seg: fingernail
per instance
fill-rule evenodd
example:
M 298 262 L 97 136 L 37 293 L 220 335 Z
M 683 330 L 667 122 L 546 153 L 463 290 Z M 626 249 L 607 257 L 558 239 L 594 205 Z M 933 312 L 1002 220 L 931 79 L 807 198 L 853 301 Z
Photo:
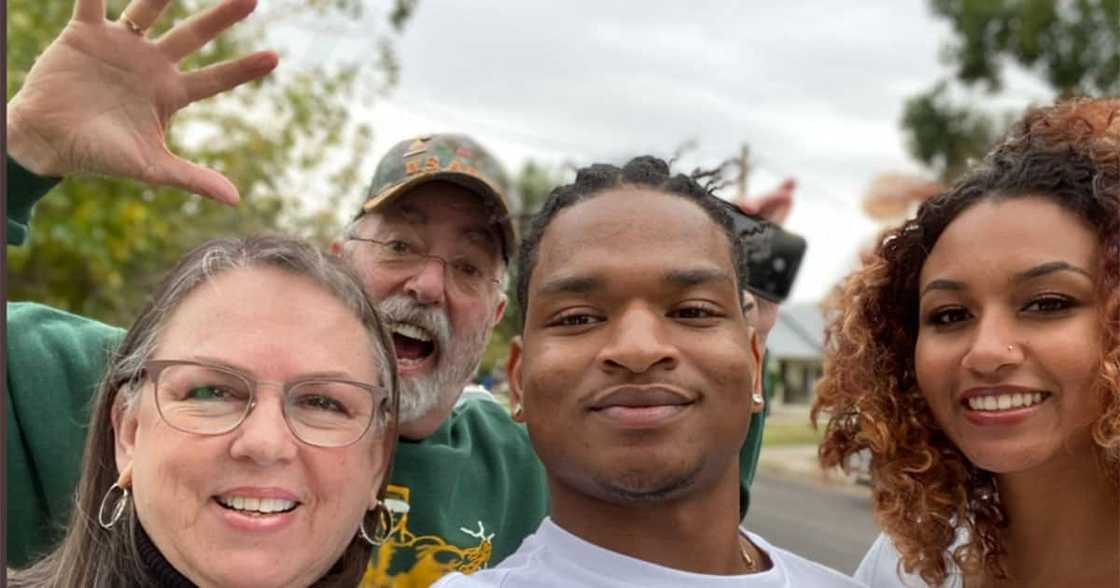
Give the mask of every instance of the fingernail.
M 269 52 L 259 56 L 256 60 L 255 65 L 263 69 L 275 67 L 278 63 L 279 59 L 278 55 L 274 52 Z

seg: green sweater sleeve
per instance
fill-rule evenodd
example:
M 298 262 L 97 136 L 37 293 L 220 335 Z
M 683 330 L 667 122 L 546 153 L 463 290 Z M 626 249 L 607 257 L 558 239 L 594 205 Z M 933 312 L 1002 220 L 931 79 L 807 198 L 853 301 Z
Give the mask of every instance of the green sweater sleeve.
M 5 520 L 9 566 L 23 567 L 50 549 L 61 537 L 70 514 L 84 448 L 90 403 L 110 355 L 124 333 L 120 329 L 43 305 L 31 303 L 7 303 L 6 308 L 6 348 L 5 433 L 7 510 Z M 38 177 L 7 157 L 6 239 L 9 246 L 26 243 L 33 205 L 58 183 L 60 178 Z
M 62 178 L 38 176 L 22 167 L 9 156 L 6 163 L 7 192 L 6 197 L 6 240 L 9 245 L 20 245 L 26 242 L 29 232 L 29 226 L 33 205 L 61 180 Z
M 15 567 L 26 565 L 36 556 L 42 555 L 58 541 L 68 520 L 79 475 L 91 400 L 111 354 L 119 342 L 123 331 L 86 318 L 35 303 L 8 303 L 7 308 L 6 373 L 6 467 L 7 511 L 6 522 L 8 563 Z

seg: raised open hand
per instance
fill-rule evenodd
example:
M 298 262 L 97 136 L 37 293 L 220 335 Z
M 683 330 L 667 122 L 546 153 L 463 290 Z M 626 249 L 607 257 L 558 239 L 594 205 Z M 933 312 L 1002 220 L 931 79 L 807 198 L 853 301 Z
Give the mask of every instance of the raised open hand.
M 278 64 L 275 52 L 263 51 L 189 72 L 179 72 L 178 63 L 254 10 L 256 0 L 226 0 L 187 19 L 154 41 L 144 35 L 171 0 L 132 0 L 118 21 L 105 20 L 105 0 L 77 0 L 72 20 L 33 65 L 22 88 L 8 106 L 9 155 L 36 174 L 56 176 L 90 174 L 126 177 L 157 185 L 170 185 L 233 205 L 239 199 L 237 188 L 221 174 L 173 155 L 166 146 L 166 133 L 174 114 L 183 107 L 268 74 Z
M 760 196 L 741 199 L 735 203 L 745 212 L 758 216 L 778 225 L 782 225 L 788 217 L 793 203 L 793 196 L 797 183 L 793 178 L 786 178 L 778 187 Z

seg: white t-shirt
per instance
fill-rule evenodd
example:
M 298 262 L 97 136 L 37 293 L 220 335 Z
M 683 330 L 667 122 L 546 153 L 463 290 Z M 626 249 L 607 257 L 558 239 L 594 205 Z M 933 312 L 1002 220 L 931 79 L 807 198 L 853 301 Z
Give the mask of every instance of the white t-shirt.
M 900 556 L 893 542 L 884 534 L 880 534 L 865 556 L 856 571 L 854 577 L 871 588 L 929 588 L 928 584 L 917 575 L 898 571 Z M 963 588 L 963 581 L 958 567 L 950 561 L 949 575 L 939 588 Z M 965 539 L 958 534 L 957 542 L 950 548 L 950 552 Z
M 617 553 L 592 544 L 564 530 L 546 517 L 535 533 L 526 538 L 517 551 L 496 567 L 467 576 L 458 573 L 446 576 L 434 584 L 432 588 L 481 588 L 496 587 L 573 588 L 584 587 L 607 588 L 639 587 L 644 588 L 706 588 L 710 587 L 745 588 L 800 588 L 831 587 L 846 588 L 863 586 L 851 578 L 833 570 L 771 545 L 756 535 L 743 530 L 753 543 L 768 554 L 773 564 L 771 569 L 760 573 L 730 576 L 698 574 L 676 570 Z

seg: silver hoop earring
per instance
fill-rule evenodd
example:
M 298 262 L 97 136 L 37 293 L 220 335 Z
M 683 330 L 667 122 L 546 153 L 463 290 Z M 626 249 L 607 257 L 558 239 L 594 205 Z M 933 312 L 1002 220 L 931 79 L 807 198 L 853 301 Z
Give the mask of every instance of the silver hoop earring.
M 393 524 L 392 514 L 383 502 L 379 502 L 375 507 L 366 513 L 361 522 L 359 528 L 360 536 L 367 542 L 374 547 L 378 547 L 384 544 L 389 538 L 392 532 Z M 376 527 L 374 533 L 370 534 L 366 529 L 365 523 L 369 513 L 373 513 L 376 521 Z
M 109 529 L 115 525 L 122 517 L 130 501 L 130 493 L 128 489 L 114 483 L 105 494 L 101 502 L 98 514 L 98 521 L 101 527 L 105 529 Z M 106 508 L 116 491 L 119 491 L 119 496 L 112 504 L 111 511 L 107 512 Z

